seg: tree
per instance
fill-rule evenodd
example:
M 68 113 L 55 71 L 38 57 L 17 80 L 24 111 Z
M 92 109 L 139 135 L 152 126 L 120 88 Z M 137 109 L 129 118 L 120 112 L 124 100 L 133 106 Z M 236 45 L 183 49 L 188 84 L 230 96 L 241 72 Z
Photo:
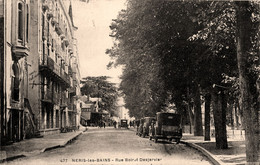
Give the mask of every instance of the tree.
M 240 91 L 241 95 L 243 116 L 243 121 L 245 129 L 246 143 L 246 150 L 247 160 L 248 164 L 259 164 L 259 113 L 259 91 L 257 88 L 257 81 L 259 78 L 259 56 L 259 43 L 258 35 L 259 31 L 259 17 L 255 21 L 253 17 L 254 15 L 254 6 L 249 2 L 245 1 L 243 2 L 235 2 L 236 6 L 237 30 L 237 54 L 239 73 Z M 259 13 L 259 9 L 257 12 Z
M 97 97 L 102 99 L 102 104 L 98 105 L 102 108 L 101 109 L 109 111 L 113 116 L 114 113 L 117 109 L 117 100 L 118 96 L 117 87 L 112 83 L 107 80 L 110 77 L 104 76 L 100 76 L 98 77 L 86 77 L 81 80 L 82 85 L 81 89 L 81 93 L 84 95 L 86 95 L 92 97 Z
M 242 103 L 243 117 L 243 121 L 246 132 L 247 160 L 249 162 L 254 162 L 258 161 L 259 143 L 259 122 L 258 116 L 259 104 L 257 100 L 259 96 L 259 89 L 257 89 L 257 79 L 259 79 L 259 56 L 258 52 L 259 48 L 259 34 L 256 32 L 259 32 L 259 7 L 257 7 L 255 2 L 243 1 L 245 2 L 212 2 L 208 4 L 208 7 L 201 10 L 199 18 L 200 18 L 200 22 L 204 24 L 205 28 L 201 30 L 195 35 L 192 37 L 203 39 L 205 44 L 208 45 L 214 54 L 223 58 L 230 57 L 232 63 L 234 56 L 239 68 L 238 70 L 236 65 L 229 65 L 228 69 L 232 72 L 224 72 L 230 77 L 239 77 L 240 92 Z M 223 116 L 223 121 L 226 110 L 226 101 L 224 99 L 229 91 L 223 88 L 213 92 L 212 98 L 214 110 L 215 114 L 221 114 L 218 116 Z M 216 126 L 216 134 L 225 136 L 223 132 L 217 133 L 218 129 L 225 126 L 224 123 L 222 126 L 218 123 Z M 225 147 L 226 142 L 219 138 L 215 137 L 217 142 L 219 140 L 223 147 Z M 223 83 L 224 78 L 220 83 L 224 86 L 228 84 Z M 214 115 L 214 119 L 217 120 L 216 115 Z M 216 144 L 217 148 L 221 147 Z M 235 49 L 235 55 L 233 54 Z M 228 64 L 225 61 L 224 64 Z M 224 71 L 221 68 L 220 71 Z
M 197 10 L 197 22 L 202 25 L 202 28 L 194 35 L 189 39 L 194 40 L 200 39 L 201 43 L 208 47 L 208 50 L 200 57 L 202 62 L 207 62 L 207 65 L 201 65 L 203 69 L 199 72 L 202 74 L 207 75 L 205 80 L 200 81 L 201 86 L 205 94 L 211 93 L 212 103 L 214 118 L 215 131 L 216 143 L 216 148 L 224 149 L 228 147 L 227 143 L 226 126 L 226 119 L 227 97 L 227 88 L 221 88 L 226 85 L 223 81 L 225 80 L 223 75 L 236 76 L 237 74 L 237 68 L 235 54 L 236 56 L 235 33 L 235 10 L 233 6 L 232 2 L 209 2 L 207 3 L 201 3 L 199 8 Z M 211 75 L 205 74 L 205 71 L 212 74 Z M 211 87 L 215 84 L 217 84 L 214 89 Z

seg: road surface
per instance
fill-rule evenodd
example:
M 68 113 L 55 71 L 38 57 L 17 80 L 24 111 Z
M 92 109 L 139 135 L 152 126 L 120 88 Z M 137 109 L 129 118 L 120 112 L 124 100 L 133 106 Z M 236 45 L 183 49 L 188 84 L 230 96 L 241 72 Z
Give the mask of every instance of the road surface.
M 65 147 L 55 149 L 30 157 L 21 158 L 7 163 L 7 164 L 24 165 L 38 165 L 47 164 L 55 165 L 59 164 L 66 165 L 134 165 L 184 165 L 210 165 L 207 159 L 199 152 L 190 148 L 183 144 L 179 144 L 162 141 L 155 143 L 147 138 L 149 137 L 143 138 L 137 136 L 133 130 L 106 128 L 92 128 L 78 137 L 75 141 Z

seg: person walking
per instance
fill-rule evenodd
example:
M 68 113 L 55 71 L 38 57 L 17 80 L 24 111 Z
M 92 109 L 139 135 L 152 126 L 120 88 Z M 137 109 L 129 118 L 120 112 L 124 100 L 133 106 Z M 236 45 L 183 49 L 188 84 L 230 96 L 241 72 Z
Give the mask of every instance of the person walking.
M 105 128 L 106 127 L 106 123 L 104 121 L 103 123 L 103 127 Z
M 113 122 L 114 128 L 116 128 L 117 122 L 115 121 Z

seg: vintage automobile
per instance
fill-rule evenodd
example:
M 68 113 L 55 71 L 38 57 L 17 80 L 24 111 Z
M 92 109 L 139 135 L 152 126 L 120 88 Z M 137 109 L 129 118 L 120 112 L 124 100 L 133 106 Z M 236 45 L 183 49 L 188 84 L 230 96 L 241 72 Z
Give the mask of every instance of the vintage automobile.
M 151 124 L 149 131 L 149 139 L 152 140 L 153 138 L 156 143 L 158 140 L 159 139 L 166 139 L 170 141 L 172 141 L 174 138 L 178 145 L 179 142 L 182 137 L 181 119 L 181 115 L 179 114 L 174 113 L 158 112 L 156 115 L 156 122 L 155 124 Z
M 145 117 L 144 120 L 143 128 L 142 137 L 145 138 L 143 137 L 149 136 L 149 127 L 151 126 L 152 122 L 155 122 L 155 117 Z
M 139 127 L 137 127 L 137 134 L 138 136 L 142 136 L 143 131 L 143 127 L 145 119 L 143 118 L 140 119 Z
M 121 119 L 120 122 L 120 128 L 122 128 L 123 127 L 128 129 L 128 120 L 126 119 Z

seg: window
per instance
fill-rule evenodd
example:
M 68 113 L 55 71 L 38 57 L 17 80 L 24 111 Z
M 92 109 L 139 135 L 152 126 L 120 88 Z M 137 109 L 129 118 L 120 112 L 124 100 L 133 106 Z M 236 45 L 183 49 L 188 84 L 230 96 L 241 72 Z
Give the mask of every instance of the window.
M 26 40 L 28 43 L 29 39 L 29 6 L 27 3 L 27 12 L 26 21 L 27 19 L 26 26 Z
M 17 62 L 16 60 L 12 66 L 12 70 L 13 72 L 11 85 L 12 91 L 11 91 L 12 93 L 11 94 L 12 100 L 17 101 L 19 101 L 19 84 L 20 86 L 19 77 L 19 68 Z
M 19 40 L 23 40 L 23 7 L 22 3 L 18 3 L 18 38 Z
M 44 31 L 45 32 L 44 30 L 45 26 L 45 17 L 43 13 L 42 15 L 42 40 L 45 40 L 43 39 L 45 35 Z

